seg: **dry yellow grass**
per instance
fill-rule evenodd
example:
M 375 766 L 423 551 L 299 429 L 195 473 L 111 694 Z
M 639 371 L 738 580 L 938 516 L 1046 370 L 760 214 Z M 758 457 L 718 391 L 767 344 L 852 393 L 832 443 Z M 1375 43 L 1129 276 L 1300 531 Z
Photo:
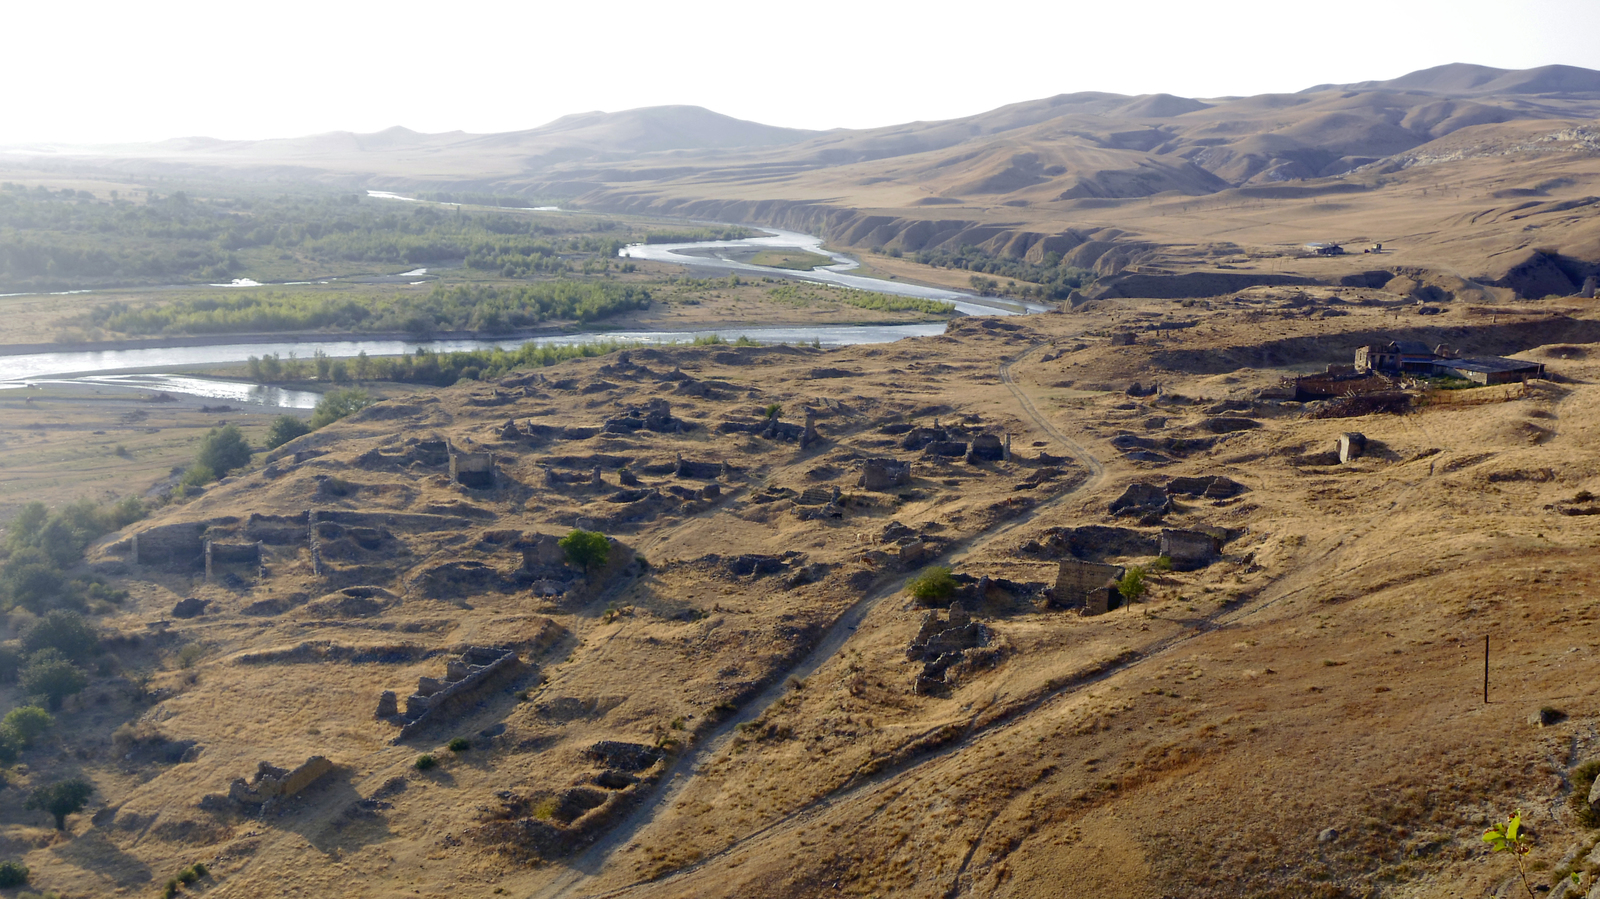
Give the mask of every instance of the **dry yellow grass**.
M 63 715 L 73 755 L 35 755 L 0 802 L 0 854 L 25 860 L 39 885 L 77 894 L 142 894 L 196 860 L 212 866 L 215 895 L 540 895 L 1457 896 L 1488 888 L 1508 870 L 1476 840 L 1486 821 L 1519 806 L 1531 813 L 1547 865 L 1583 838 L 1560 804 L 1566 772 L 1593 754 L 1590 731 L 1600 711 L 1582 685 L 1598 673 L 1590 517 L 1560 514 L 1579 491 L 1600 492 L 1591 308 L 1534 306 L 1491 325 L 1468 313 L 1396 320 L 1386 306 L 1338 302 L 1346 317 L 1306 316 L 1301 299 L 1257 291 L 1186 309 L 1139 301 L 1104 301 L 1092 312 L 1007 321 L 1016 331 L 961 319 L 947 336 L 846 350 L 682 348 L 571 362 L 528 378 L 402 396 L 295 444 L 325 455 L 281 459 L 138 526 L 291 514 L 310 508 L 455 515 L 468 523 L 440 532 L 394 523 L 380 552 L 342 543 L 317 578 L 303 544 L 268 545 L 269 579 L 217 580 L 145 566 L 115 576 L 133 595 L 104 625 L 127 636 L 111 650 L 147 692 L 138 699 L 111 673 Z M 896 589 L 909 571 L 874 553 L 890 520 L 938 536 L 957 572 L 1039 582 L 1053 579 L 1054 557 L 1025 547 L 1054 526 L 1155 527 L 1111 519 L 1105 507 L 1130 481 L 1223 473 L 1247 489 L 1229 500 L 1179 499 L 1168 525 L 1228 528 L 1222 561 L 1200 571 L 1155 574 L 1145 603 L 1095 619 L 998 596 L 975 610 L 1002 656 L 943 696 L 916 696 L 905 650 L 923 612 Z M 1345 359 L 1351 346 L 1386 333 L 1548 360 L 1562 378 L 1506 403 L 1317 422 L 1251 397 L 1283 374 Z M 596 590 L 563 602 L 481 588 L 431 594 L 416 576 L 446 560 L 513 570 L 520 560 L 493 531 L 562 533 L 580 519 L 611 520 L 619 456 L 649 485 L 696 484 L 660 473 L 678 456 L 732 463 L 721 499 L 667 503 L 652 520 L 603 526 L 652 565 L 615 571 Z M 669 757 L 573 855 L 505 839 L 506 829 L 598 772 L 582 753 L 601 739 L 667 745 Z M 472 643 L 516 646 L 535 669 L 456 720 L 394 746 L 395 726 L 372 718 L 378 692 L 440 674 L 447 654 Z M 883 423 L 934 421 L 1010 432 L 1016 460 L 978 465 L 919 460 L 909 488 L 875 495 L 853 486 L 859 457 L 903 453 Z M 342 769 L 260 819 L 200 803 L 264 759 L 290 766 L 318 753 Z M 587 427 L 656 396 L 697 429 L 552 441 L 501 440 L 504 422 Z M 399 457 L 410 439 L 435 435 L 500 456 L 501 485 L 475 492 Z M 1131 460 L 1111 442 L 1120 435 L 1191 436 L 1228 400 L 1263 424 L 1159 465 Z M 72 770 L 94 779 L 98 804 L 54 837 L 19 802 L 27 786 Z M 816 409 L 823 442 L 809 449 L 716 428 L 777 402 L 797 421 L 802 403 Z M 791 552 L 824 567 L 813 584 L 734 574 L 704 556 Z M 110 732 L 130 718 L 198 747 L 180 764 L 119 755 Z M 319 598 L 357 577 L 396 595 L 381 612 L 341 614 Z M 843 519 L 807 518 L 777 488 L 839 487 L 848 498 Z M 1101 477 L 1074 465 L 1032 490 L 1039 452 L 1070 455 L 1068 439 L 1100 461 Z M 1103 334 L 1179 311 L 1199 324 L 1112 348 Z M 601 463 L 608 487 L 544 486 L 542 465 L 583 473 Z M 1342 430 L 1366 433 L 1369 455 L 1343 467 L 1324 458 Z M 1481 638 L 1495 640 L 1493 703 L 1481 704 Z M 212 602 L 199 619 L 171 620 L 172 604 L 192 595 Z M 1528 714 L 1548 704 L 1571 716 L 1554 728 L 1531 729 Z M 1016 357 L 1009 376 L 1044 418 L 1034 419 L 997 372 Z M 706 397 L 659 377 L 677 369 L 711 389 Z M 1129 381 L 1162 384 L 1158 398 L 1127 397 Z M 115 535 L 90 555 L 115 572 Z M 428 773 L 412 767 L 423 751 L 443 760 Z M 459 755 L 442 748 L 455 735 L 475 743 Z

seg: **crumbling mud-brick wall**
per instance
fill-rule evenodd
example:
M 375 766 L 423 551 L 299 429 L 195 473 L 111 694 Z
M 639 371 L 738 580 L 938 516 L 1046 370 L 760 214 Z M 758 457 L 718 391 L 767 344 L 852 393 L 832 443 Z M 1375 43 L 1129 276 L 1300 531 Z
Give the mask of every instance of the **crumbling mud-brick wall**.
M 538 571 L 547 567 L 562 565 L 565 561 L 565 553 L 559 544 L 560 538 L 554 535 L 539 533 L 523 533 L 512 544 L 512 548 L 520 551 L 523 558 L 523 570 L 531 572 Z
M 1170 511 L 1171 505 L 1166 490 L 1155 484 L 1136 482 L 1129 485 L 1121 496 L 1109 505 L 1109 511 L 1115 515 L 1163 515 Z
M 450 457 L 450 478 L 464 486 L 479 489 L 493 488 L 495 482 L 494 457 L 492 453 L 453 453 Z
M 404 717 L 407 722 L 393 742 L 397 743 L 435 722 L 459 715 L 480 701 L 488 694 L 512 680 L 525 670 L 525 666 L 513 650 L 487 647 L 469 647 L 459 658 L 448 662 L 445 680 L 427 677 L 419 678 L 418 690 L 406 699 Z
M 911 479 L 911 463 L 888 458 L 871 458 L 864 461 L 860 478 L 858 484 L 861 488 L 874 491 L 885 491 L 908 484 Z
M 120 542 L 107 549 L 138 564 L 171 569 L 198 569 L 204 566 L 204 534 L 211 523 L 202 521 L 153 526 L 133 533 L 126 541 Z
M 1166 489 L 1169 496 L 1197 496 L 1214 499 L 1221 499 L 1231 497 L 1242 491 L 1244 486 L 1226 477 L 1218 475 L 1216 476 L 1184 477 L 1174 477 L 1168 483 Z
M 209 545 L 212 560 L 214 564 L 260 564 L 260 545 L 254 542 L 244 543 L 228 543 L 217 541 L 210 541 Z
M 979 434 L 973 438 L 970 449 L 967 454 L 967 459 L 969 463 L 984 461 L 1001 461 L 1007 458 L 1008 454 L 1006 444 L 999 435 L 991 434 Z
M 906 651 L 907 660 L 923 662 L 923 670 L 914 678 L 913 691 L 920 695 L 933 695 L 960 684 L 962 674 L 974 666 L 991 667 L 998 659 L 998 653 L 981 651 L 989 642 L 990 635 L 986 627 L 972 618 L 963 605 L 958 602 L 949 607 L 947 619 L 941 619 L 937 610 L 928 611 L 918 631 Z
M 1218 550 L 1218 541 L 1214 535 L 1205 532 L 1173 529 L 1163 529 L 1160 538 L 1160 554 L 1170 559 L 1174 568 L 1183 571 L 1194 570 L 1208 565 L 1215 560 Z
M 306 762 L 292 770 L 278 768 L 265 761 L 260 763 L 255 776 L 248 782 L 241 777 L 230 783 L 229 798 L 239 803 L 249 805 L 259 805 L 273 799 L 288 797 L 297 794 L 334 769 L 335 765 L 324 756 L 311 756 Z
M 1110 605 L 1108 591 L 1114 591 L 1113 584 L 1125 574 L 1124 569 L 1119 566 L 1070 558 L 1061 560 L 1054 590 L 1054 604 L 1062 608 L 1088 608 L 1096 599 L 1102 604 Z

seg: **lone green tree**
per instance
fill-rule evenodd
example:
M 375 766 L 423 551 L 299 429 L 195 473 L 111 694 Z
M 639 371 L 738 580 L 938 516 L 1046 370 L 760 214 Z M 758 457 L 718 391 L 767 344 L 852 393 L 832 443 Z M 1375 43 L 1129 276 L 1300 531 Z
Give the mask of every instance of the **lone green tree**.
M 557 543 L 572 564 L 579 565 L 587 576 L 594 567 L 603 566 L 609 557 L 610 549 L 610 542 L 602 533 L 575 529 Z
M 85 807 L 94 790 L 92 785 L 82 779 L 74 778 L 37 788 L 30 795 L 25 804 L 25 809 L 45 811 L 54 816 L 57 830 L 65 830 L 65 820 L 67 815 L 79 812 Z
M 1125 604 L 1130 604 L 1142 598 L 1147 591 L 1145 580 L 1146 573 L 1143 567 L 1135 566 L 1126 571 L 1123 577 L 1117 582 L 1116 587 Z
M 248 466 L 252 452 L 239 427 L 230 424 L 210 431 L 202 441 L 195 463 L 210 469 L 217 478 L 225 477 L 230 471 Z

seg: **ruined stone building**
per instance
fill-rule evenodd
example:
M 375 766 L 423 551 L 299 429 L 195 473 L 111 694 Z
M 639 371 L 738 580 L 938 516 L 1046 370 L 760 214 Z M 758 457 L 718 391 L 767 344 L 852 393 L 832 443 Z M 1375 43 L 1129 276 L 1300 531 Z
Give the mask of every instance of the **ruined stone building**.
M 1102 614 L 1121 605 L 1123 600 L 1115 585 L 1125 575 L 1125 569 L 1119 566 L 1068 558 L 1061 560 L 1054 589 L 1054 604 L 1062 608 L 1076 608 L 1086 615 Z
M 1484 385 L 1507 383 L 1545 377 L 1544 364 L 1491 355 L 1463 356 L 1450 347 L 1441 345 L 1432 349 L 1418 341 L 1391 341 L 1386 344 L 1373 344 L 1356 349 L 1354 364 L 1358 373 L 1407 374 L 1424 377 L 1454 377 Z

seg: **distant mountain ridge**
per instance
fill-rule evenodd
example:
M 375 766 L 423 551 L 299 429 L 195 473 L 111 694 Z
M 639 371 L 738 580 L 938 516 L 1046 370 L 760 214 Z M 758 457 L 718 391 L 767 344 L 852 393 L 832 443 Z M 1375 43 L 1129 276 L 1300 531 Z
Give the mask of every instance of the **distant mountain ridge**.
M 463 132 L 425 133 L 398 126 L 372 133 L 337 131 L 292 138 L 234 141 L 205 137 L 178 138 L 153 144 L 134 155 L 159 155 L 163 152 L 269 159 L 309 159 L 332 154 L 435 153 L 452 149 L 498 152 L 523 151 L 536 156 L 579 157 L 592 153 L 611 155 L 686 150 L 711 150 L 782 145 L 805 140 L 822 132 L 766 125 L 726 116 L 698 106 L 677 105 L 640 108 L 613 113 L 590 112 L 567 115 L 539 127 L 522 131 L 481 134 Z
M 1600 71 L 1565 65 L 1552 65 L 1523 70 L 1512 70 L 1462 63 L 1453 63 L 1416 71 L 1388 81 L 1371 81 L 1348 84 L 1324 84 L 1305 89 L 1301 94 L 1337 90 L 1393 90 L 1418 91 L 1456 96 L 1515 95 L 1600 95 Z

